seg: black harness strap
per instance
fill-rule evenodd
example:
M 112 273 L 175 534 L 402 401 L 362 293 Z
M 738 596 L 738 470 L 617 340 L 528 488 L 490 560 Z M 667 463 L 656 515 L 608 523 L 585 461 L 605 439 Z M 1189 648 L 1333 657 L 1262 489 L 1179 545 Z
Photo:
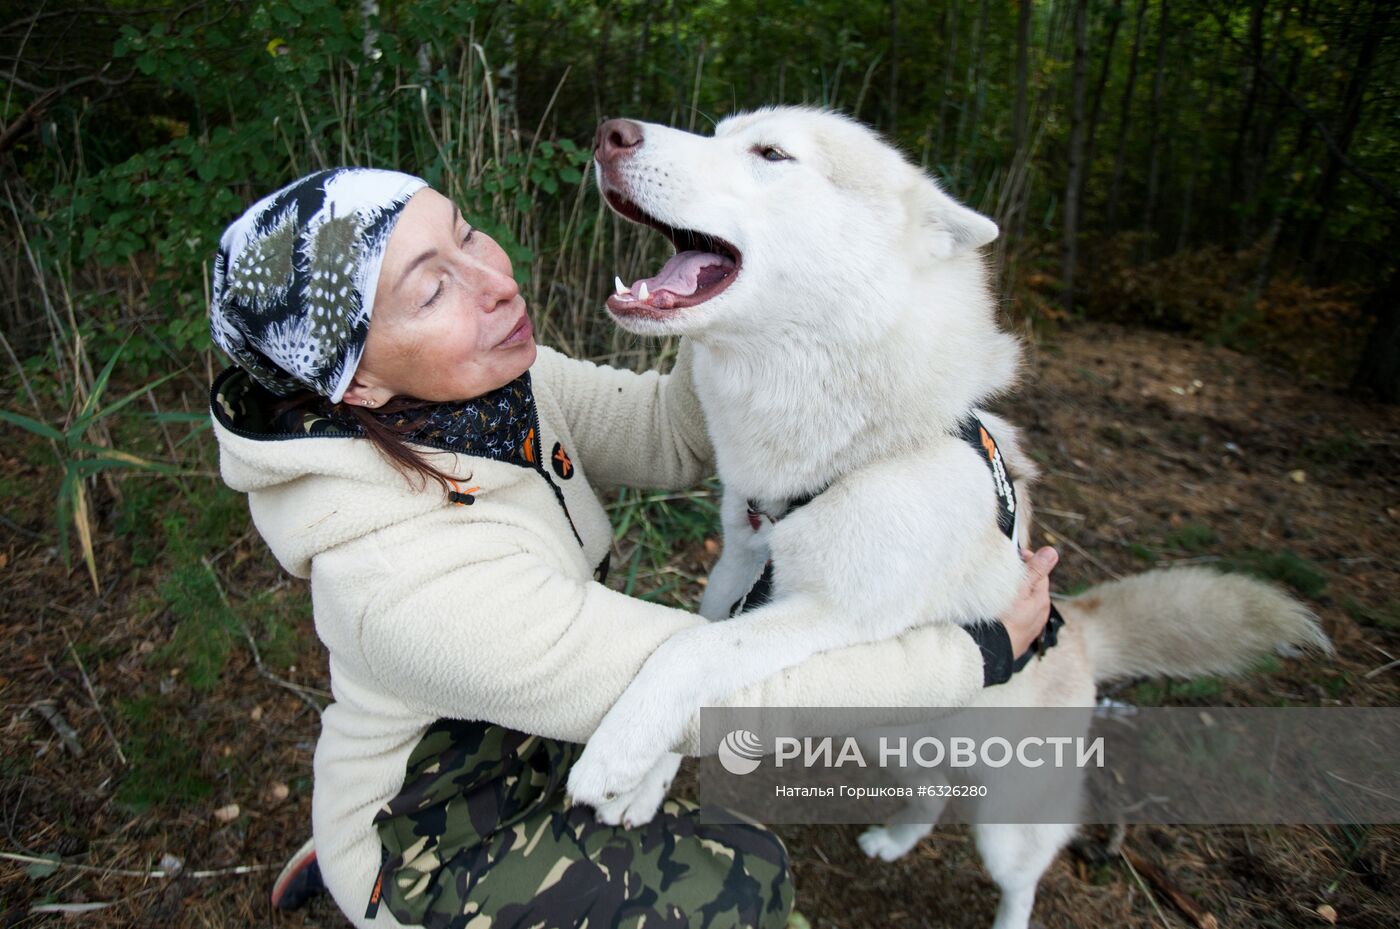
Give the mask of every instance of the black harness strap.
M 983 423 L 974 414 L 969 414 L 958 426 L 957 435 L 974 449 L 989 469 L 998 503 L 997 512 L 998 527 L 1020 552 L 1016 536 L 1017 500 L 1014 485 L 1007 471 L 999 447 Z M 732 604 L 728 615 L 732 617 L 767 603 L 772 599 L 773 573 L 772 562 L 769 558 L 758 578 L 747 593 Z M 1033 657 L 1040 655 L 1057 643 L 1059 630 L 1065 621 L 1052 603 L 1048 622 L 1030 649 L 1012 664 L 1012 673 L 1022 670 Z M 752 529 L 758 532 L 764 519 L 774 522 L 812 501 L 821 491 L 787 501 L 779 513 L 766 512 L 753 500 L 747 501 L 747 517 Z
M 958 434 L 982 459 L 990 471 L 998 503 L 997 514 L 998 528 L 1016 545 L 1015 530 L 1017 510 L 1017 500 L 1014 487 L 1007 472 L 1001 453 L 994 439 L 976 416 L 971 414 L 959 424 Z
M 1012 673 L 1018 672 L 1026 666 L 1033 657 L 1043 657 L 1046 651 L 1057 643 L 1059 629 L 1063 626 L 1065 621 L 1052 601 L 1050 608 L 1048 620 L 1039 637 L 1034 641 L 1029 649 L 1012 664 Z
M 999 528 L 1019 550 L 1016 532 L 1017 501 L 1014 486 L 1006 470 L 1003 458 L 995 441 L 984 425 L 975 415 L 971 414 L 960 423 L 958 435 L 979 453 L 990 471 L 998 501 L 997 519 Z M 1058 632 L 1065 622 L 1063 618 L 1052 602 L 1048 620 L 1041 634 L 1027 651 L 1012 664 L 1012 673 L 1022 670 L 1033 657 L 1041 656 L 1058 642 Z
M 749 591 L 732 605 L 728 615 L 732 618 L 746 611 L 762 605 L 770 601 L 772 597 L 772 562 L 770 558 L 765 564 L 762 572 Z
M 760 576 L 745 595 L 732 604 L 728 615 L 731 617 L 769 602 L 772 597 L 773 571 L 771 558 L 765 564 Z M 747 518 L 752 529 L 756 531 L 761 527 L 763 518 L 775 524 L 779 519 L 808 504 L 826 489 L 788 500 L 779 513 L 775 514 L 764 511 L 756 501 L 751 499 L 747 501 Z

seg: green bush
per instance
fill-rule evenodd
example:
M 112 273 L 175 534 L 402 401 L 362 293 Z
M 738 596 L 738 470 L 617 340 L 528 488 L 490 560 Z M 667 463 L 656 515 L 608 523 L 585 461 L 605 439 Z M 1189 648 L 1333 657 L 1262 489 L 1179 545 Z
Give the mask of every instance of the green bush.
M 50 272 L 138 273 L 150 312 L 132 327 L 134 308 L 116 296 L 75 287 L 78 328 L 93 352 L 104 357 L 130 337 L 125 368 L 139 375 L 184 364 L 211 346 L 206 315 L 207 268 L 223 228 L 255 199 L 314 169 L 341 164 L 388 167 L 417 173 L 458 200 L 464 211 L 506 248 L 523 283 L 529 280 L 534 257 L 526 215 L 577 187 L 590 154 L 568 139 L 533 141 L 510 124 L 502 125 L 490 95 L 488 63 L 468 41 L 474 30 L 488 31 L 491 11 L 478 4 L 438 0 L 399 7 L 391 22 L 363 19 L 358 10 L 332 0 L 294 0 L 281 4 L 231 4 L 217 21 L 157 22 L 144 29 L 123 25 L 111 52 L 116 65 L 131 65 L 168 115 L 146 117 L 145 133 L 126 132 L 134 150 L 111 152 L 113 161 L 86 172 L 81 165 L 51 188 L 45 208 L 29 217 L 38 262 Z

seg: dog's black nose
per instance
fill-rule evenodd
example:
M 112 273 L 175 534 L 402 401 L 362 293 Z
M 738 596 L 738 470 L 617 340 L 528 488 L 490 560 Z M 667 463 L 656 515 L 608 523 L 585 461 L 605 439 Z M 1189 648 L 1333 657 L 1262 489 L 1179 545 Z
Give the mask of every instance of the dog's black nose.
M 630 120 L 622 119 L 612 119 L 604 122 L 598 127 L 595 137 L 595 156 L 600 163 L 608 163 L 634 152 L 644 143 L 643 126 Z

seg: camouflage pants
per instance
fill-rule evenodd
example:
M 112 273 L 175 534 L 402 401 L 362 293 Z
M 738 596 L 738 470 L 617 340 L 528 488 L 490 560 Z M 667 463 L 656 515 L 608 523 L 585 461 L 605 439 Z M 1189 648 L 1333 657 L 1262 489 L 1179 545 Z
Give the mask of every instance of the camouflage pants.
M 385 862 L 370 914 L 382 904 L 402 923 L 437 929 L 573 929 L 783 929 L 792 906 L 793 888 L 786 851 L 775 835 L 758 824 L 706 824 L 695 805 L 668 799 L 652 822 L 632 830 L 598 824 L 590 807 L 564 808 L 564 784 L 583 746 L 532 736 L 487 723 L 441 720 L 429 728 L 410 758 L 403 790 L 380 811 L 375 821 L 385 852 Z

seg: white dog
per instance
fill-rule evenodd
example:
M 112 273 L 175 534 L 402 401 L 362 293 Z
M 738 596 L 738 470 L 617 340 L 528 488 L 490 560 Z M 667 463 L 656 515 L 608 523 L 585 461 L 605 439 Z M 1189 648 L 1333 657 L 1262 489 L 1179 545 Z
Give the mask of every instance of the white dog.
M 643 823 L 654 814 L 679 760 L 668 752 L 698 708 L 825 650 L 894 636 L 923 621 L 970 623 L 1001 615 L 1013 601 L 1025 571 L 1018 549 L 1028 538 L 1027 486 L 1035 472 L 1009 424 L 978 406 L 1013 385 L 1020 356 L 1019 342 L 999 329 L 980 248 L 999 233 L 994 222 L 959 204 L 867 128 L 836 113 L 780 107 L 726 119 L 710 137 L 620 119 L 600 126 L 596 156 L 599 185 L 614 211 L 666 234 L 678 250 L 656 276 L 619 286 L 607 306 L 620 325 L 634 333 L 688 336 L 694 343 L 694 375 L 723 479 L 723 554 L 710 576 L 701 612 L 716 622 L 677 635 L 657 649 L 589 742 L 567 781 L 571 800 L 595 806 L 604 822 Z M 1097 681 L 1141 674 L 1189 675 L 1237 670 L 1282 642 L 1328 646 L 1312 615 L 1267 584 L 1184 568 L 1109 583 L 1065 604 L 1060 643 L 1003 686 L 987 688 L 978 706 L 1090 706 Z M 996 929 L 1025 928 L 1040 874 L 1074 831 L 1072 826 L 979 826 L 978 849 L 1003 893 Z M 903 825 L 869 831 L 861 840 L 867 852 L 890 860 L 911 848 L 931 827 Z M 755 607 L 760 574 L 773 596 Z

